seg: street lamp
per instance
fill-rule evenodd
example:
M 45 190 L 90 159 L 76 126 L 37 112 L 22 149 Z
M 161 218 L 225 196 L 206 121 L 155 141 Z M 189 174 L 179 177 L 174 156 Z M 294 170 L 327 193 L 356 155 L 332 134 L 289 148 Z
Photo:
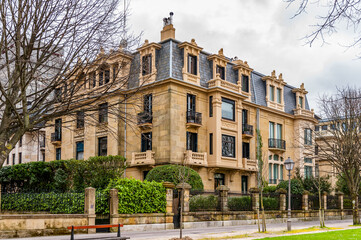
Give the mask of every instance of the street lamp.
M 294 166 L 294 162 L 289 156 L 288 158 L 284 163 L 286 170 L 288 170 L 289 183 L 288 190 L 288 213 L 287 226 L 287 230 L 290 231 L 291 231 L 291 170 L 292 170 Z

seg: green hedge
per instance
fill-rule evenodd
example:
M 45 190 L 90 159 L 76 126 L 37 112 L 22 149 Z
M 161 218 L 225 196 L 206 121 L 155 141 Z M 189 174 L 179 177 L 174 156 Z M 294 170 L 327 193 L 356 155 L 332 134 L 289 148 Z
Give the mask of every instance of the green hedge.
M 302 195 L 304 190 L 304 187 L 302 183 L 299 179 L 291 179 L 291 193 L 297 195 Z M 282 181 L 277 185 L 277 189 L 281 189 L 280 188 L 287 190 L 288 193 L 288 181 Z
M 121 156 L 102 156 L 98 157 L 92 157 L 87 160 L 60 160 L 48 162 L 34 162 L 14 165 L 0 168 L 0 183 L 2 186 L 4 191 L 15 189 L 19 189 L 23 192 L 40 192 L 44 191 L 61 192 L 82 192 L 87 187 L 93 187 L 99 190 L 106 188 L 111 179 L 117 178 L 123 174 L 125 158 Z
M 252 209 L 252 204 L 251 197 L 247 196 L 243 196 L 245 197 L 232 197 L 228 198 L 228 207 L 230 211 L 251 211 Z
M 146 179 L 148 181 L 165 182 L 165 181 L 174 183 L 176 185 L 180 182 L 179 175 L 182 174 L 188 176 L 189 176 L 188 179 L 187 183 L 191 185 L 193 190 L 203 190 L 204 186 L 201 178 L 199 174 L 194 170 L 190 168 L 182 166 L 176 165 L 162 165 L 164 166 L 159 166 L 154 168 L 147 174 Z
M 273 197 L 263 197 L 263 201 L 264 209 L 267 210 L 277 210 L 281 209 L 278 207 L 280 206 L 279 202 L 279 198 Z
M 1 199 L 1 209 L 6 211 L 25 212 L 44 212 L 56 214 L 84 214 L 84 193 L 57 193 L 51 192 L 49 193 L 3 193 Z M 102 214 L 109 213 L 108 194 L 101 192 L 96 192 L 96 214 Z
M 351 199 L 348 199 L 344 198 L 344 202 L 343 203 L 344 209 L 352 209 L 353 208 L 353 204 Z
M 191 196 L 189 203 L 190 210 L 191 212 L 198 211 L 206 211 L 217 210 L 218 203 L 218 199 L 217 196 L 211 195 L 206 196 L 200 195 L 196 195 L 192 197 Z
M 109 184 L 105 192 L 109 193 L 109 190 L 113 188 L 118 190 L 119 202 L 119 208 L 118 210 L 119 214 L 148 213 L 166 213 L 166 191 L 162 184 L 163 183 L 145 181 L 143 182 L 139 180 L 124 178 L 126 179 L 120 179 L 112 180 Z

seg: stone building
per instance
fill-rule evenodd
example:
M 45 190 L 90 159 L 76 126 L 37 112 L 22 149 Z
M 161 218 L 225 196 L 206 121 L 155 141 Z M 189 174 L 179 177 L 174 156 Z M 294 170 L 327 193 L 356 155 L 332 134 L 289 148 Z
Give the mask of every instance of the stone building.
M 103 96 L 99 101 L 99 111 L 92 116 L 66 116 L 54 120 L 55 127 L 47 128 L 46 161 L 75 158 L 82 159 L 97 155 L 124 155 L 127 159 L 126 176 L 143 180 L 148 172 L 155 166 L 163 164 L 179 164 L 184 163 L 200 173 L 206 190 L 213 190 L 220 184 L 227 185 L 233 192 L 246 192 L 257 185 L 257 170 L 256 152 L 257 138 L 256 129 L 259 129 L 263 144 L 262 150 L 265 163 L 263 174 L 270 184 L 275 184 L 287 177 L 283 165 L 285 159 L 291 157 L 300 168 L 307 164 L 314 166 L 314 162 L 304 163 L 306 158 L 314 159 L 313 155 L 307 157 L 305 149 L 313 147 L 312 142 L 307 142 L 304 138 L 317 121 L 309 107 L 303 83 L 298 89 L 288 85 L 280 73 L 277 77 L 275 71 L 268 75 L 261 74 L 246 62 L 239 59 L 226 57 L 221 49 L 216 53 L 207 53 L 193 38 L 189 42 L 175 40 L 175 30 L 169 18 L 161 32 L 161 39 L 158 43 L 146 41 L 136 52 L 129 53 L 120 49 L 110 52 L 104 66 L 89 71 L 85 91 L 96 92 L 96 89 L 112 82 L 117 77 L 129 76 L 127 88 L 122 88 L 119 93 Z M 110 117 L 110 106 L 116 106 L 122 116 Z M 132 97 L 125 99 L 124 93 L 133 93 Z M 119 76 L 114 75 L 120 65 L 124 66 L 119 71 Z M 98 122 L 94 124 L 88 123 L 90 118 Z M 102 80 L 107 78 L 107 83 Z

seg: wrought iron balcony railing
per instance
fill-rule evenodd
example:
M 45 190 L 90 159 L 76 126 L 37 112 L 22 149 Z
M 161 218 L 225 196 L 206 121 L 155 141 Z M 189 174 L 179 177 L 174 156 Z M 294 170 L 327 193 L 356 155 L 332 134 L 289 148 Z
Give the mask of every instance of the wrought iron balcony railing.
M 253 136 L 253 126 L 248 124 L 242 124 L 242 134 L 251 135 Z
M 272 138 L 269 138 L 268 142 L 269 148 L 275 148 L 285 150 L 286 148 L 286 144 L 285 140 Z
M 202 113 L 197 112 L 193 111 L 187 111 L 187 123 L 193 123 L 201 125 L 202 123 Z
M 53 132 L 55 133 L 51 133 L 51 141 L 54 142 L 61 141 L 61 133 L 59 132 Z
M 140 112 L 142 113 L 138 113 L 137 120 L 138 118 L 138 125 L 144 124 L 147 123 L 152 123 L 152 118 L 153 120 L 152 113 L 153 112 Z

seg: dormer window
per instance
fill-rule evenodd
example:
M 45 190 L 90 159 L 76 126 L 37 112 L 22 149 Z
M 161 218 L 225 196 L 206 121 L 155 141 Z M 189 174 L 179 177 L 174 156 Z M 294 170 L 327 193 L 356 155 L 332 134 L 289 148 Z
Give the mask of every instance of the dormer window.
M 142 73 L 143 77 L 145 75 L 151 74 L 152 70 L 152 56 L 153 55 L 149 54 L 142 57 Z
M 90 85 L 92 88 L 96 87 L 96 72 L 92 72 L 90 75 Z
M 274 88 L 275 90 L 274 86 L 270 85 L 269 89 L 270 93 L 270 101 L 274 101 Z
M 303 97 L 299 97 L 299 105 L 302 109 L 303 107 Z
M 105 70 L 101 70 L 99 73 L 99 86 L 103 86 L 101 85 L 105 84 L 109 83 L 110 79 L 110 73 L 109 69 Z
M 218 65 L 217 64 L 216 69 L 217 74 L 220 74 L 220 78 L 223 80 L 225 80 L 225 67 L 223 67 Z
M 249 77 L 245 75 L 242 74 L 242 84 L 241 82 L 242 86 L 242 91 L 247 92 L 249 92 Z
M 282 100 L 281 96 L 282 90 L 279 88 L 277 88 L 276 91 L 277 91 L 276 95 L 277 99 L 276 98 L 277 102 L 277 103 L 281 104 L 281 98 Z
M 190 73 L 194 75 L 197 75 L 197 56 L 196 56 L 189 54 L 188 55 L 188 73 Z

